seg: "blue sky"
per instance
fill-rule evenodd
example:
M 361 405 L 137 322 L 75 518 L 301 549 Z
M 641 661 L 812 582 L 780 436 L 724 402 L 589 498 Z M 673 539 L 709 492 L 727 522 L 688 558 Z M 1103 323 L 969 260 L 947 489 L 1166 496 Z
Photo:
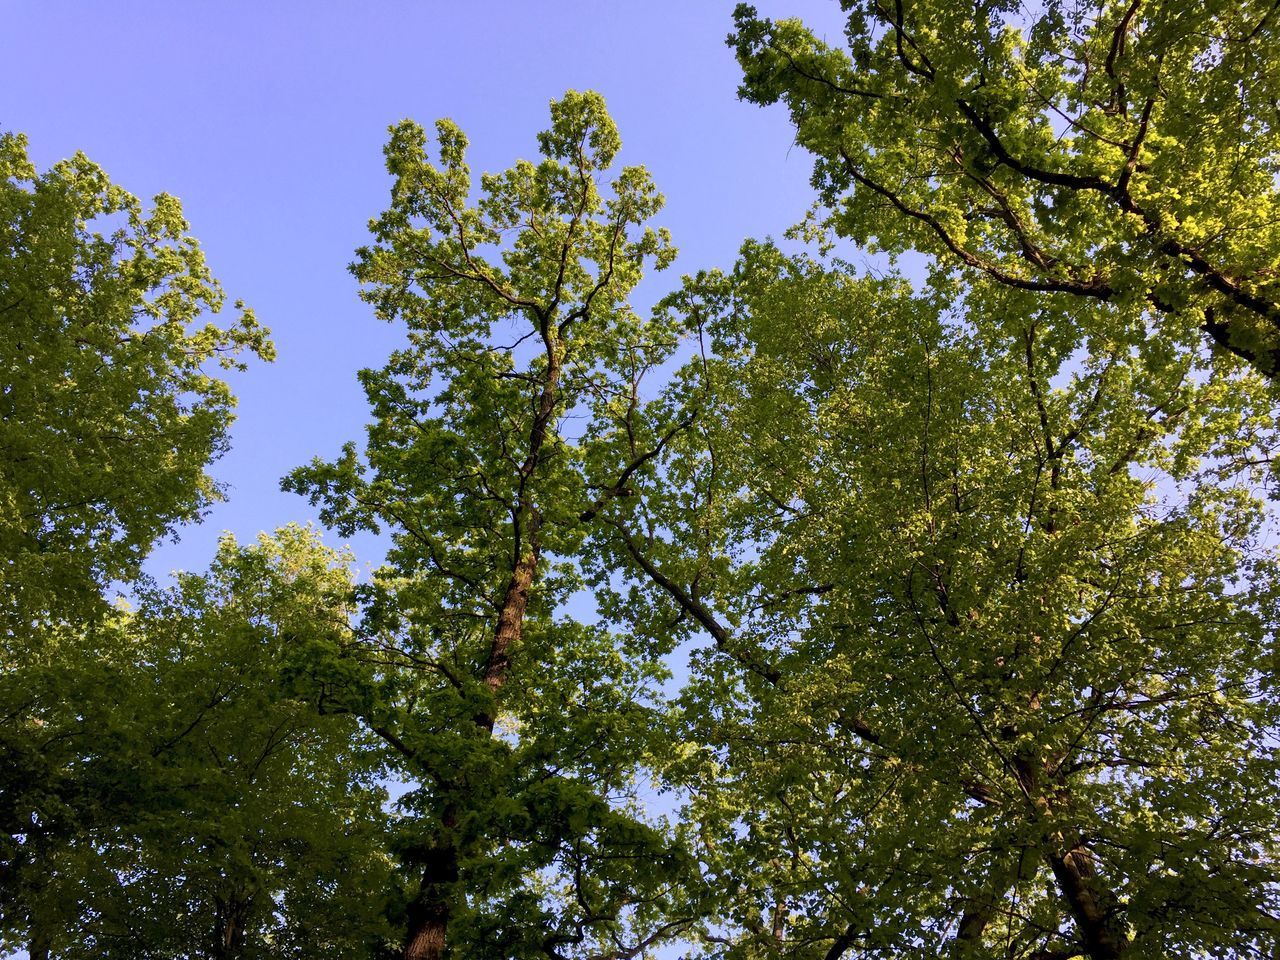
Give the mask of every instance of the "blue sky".
M 624 138 L 622 162 L 648 165 L 669 203 L 659 221 L 670 228 L 682 253 L 673 270 L 646 283 L 639 302 L 651 302 L 684 272 L 730 263 L 743 237 L 782 233 L 811 203 L 809 156 L 795 146 L 784 114 L 737 101 L 738 69 L 724 40 L 731 26 L 732 2 L 440 2 L 111 2 L 32 0 L 0 3 L 0 128 L 26 132 L 38 167 L 82 149 L 120 184 L 143 197 L 163 190 L 177 195 L 229 297 L 245 299 L 274 333 L 280 358 L 234 379 L 240 406 L 231 452 L 214 466 L 214 475 L 228 486 L 229 500 L 153 557 L 153 572 L 204 568 L 223 529 L 243 538 L 314 514 L 303 499 L 278 491 L 278 479 L 291 468 L 361 437 L 367 409 L 354 377 L 359 367 L 379 365 L 398 340 L 398 331 L 373 319 L 345 268 L 388 194 L 380 151 L 388 124 L 407 116 L 426 123 L 448 115 L 470 135 L 473 170 L 496 170 L 536 151 L 534 134 L 546 125 L 548 101 L 570 87 L 603 92 Z M 797 15 L 838 40 L 840 11 L 830 0 L 760 4 L 769 16 Z M 359 539 L 352 543 L 363 563 L 378 558 L 378 543 Z

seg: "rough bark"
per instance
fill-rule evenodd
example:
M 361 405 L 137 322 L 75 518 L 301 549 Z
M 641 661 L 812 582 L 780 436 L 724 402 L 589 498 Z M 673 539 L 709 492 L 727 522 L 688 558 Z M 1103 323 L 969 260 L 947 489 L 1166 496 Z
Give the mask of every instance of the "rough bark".
M 1031 879 L 1038 861 L 1033 849 L 1019 848 L 1008 853 L 993 865 L 988 878 L 989 888 L 983 893 L 966 900 L 955 939 L 952 944 L 952 956 L 956 958 L 976 957 L 982 954 L 981 940 L 988 927 L 999 911 L 1011 889 L 1020 881 Z
M 50 947 L 48 938 L 44 936 L 43 932 L 37 928 L 31 931 L 28 949 L 28 955 L 31 960 L 49 960 L 50 956 Z
M 215 900 L 215 911 L 214 926 L 210 953 L 213 960 L 233 960 L 241 954 L 244 945 L 246 921 L 249 909 L 249 901 L 243 897 L 233 895 L 225 899 L 219 898 Z
M 450 840 L 446 840 L 427 852 L 418 893 L 410 904 L 407 915 L 407 934 L 402 955 L 404 960 L 440 960 L 444 955 L 447 942 L 447 930 L 452 911 L 452 886 L 458 881 L 458 847 Z M 447 812 L 441 820 L 448 830 L 457 824 L 453 812 Z
M 1050 849 L 1046 856 L 1059 888 L 1070 909 L 1089 957 L 1093 960 L 1122 960 L 1129 946 L 1127 936 L 1117 928 L 1113 911 L 1108 908 L 1104 894 L 1097 890 L 1090 852 L 1083 843 L 1077 843 L 1063 853 Z
M 538 561 L 537 550 L 531 549 L 523 555 L 515 568 L 508 584 L 491 645 L 487 666 L 484 675 L 484 683 L 489 692 L 496 695 L 505 682 L 510 663 L 512 650 L 521 638 L 528 600 Z M 491 733 L 496 721 L 496 709 L 489 709 L 478 714 L 475 719 L 476 724 Z

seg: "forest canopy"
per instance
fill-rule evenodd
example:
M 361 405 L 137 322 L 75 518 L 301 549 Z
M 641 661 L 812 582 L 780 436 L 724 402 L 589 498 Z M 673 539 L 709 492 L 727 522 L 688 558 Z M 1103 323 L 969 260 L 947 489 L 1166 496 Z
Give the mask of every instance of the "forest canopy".
M 1082 4 L 843 0 L 841 41 L 740 5 L 730 26 L 746 102 L 783 105 L 814 166 L 814 202 L 771 238 L 743 238 L 736 261 L 663 274 L 677 259 L 658 186 L 644 166 L 620 164 L 622 138 L 599 93 L 567 91 L 510 167 L 474 176 L 458 124 L 393 123 L 383 152 L 389 191 L 349 269 L 368 312 L 404 335 L 384 364 L 357 373 L 368 407 L 365 434 L 298 466 L 280 480 L 318 513 L 319 527 L 289 522 L 247 544 L 225 535 L 206 571 L 155 580 L 145 559 L 222 495 L 211 466 L 228 449 L 236 402 L 226 371 L 270 377 L 271 335 L 241 302 L 223 319 L 224 295 L 173 196 L 142 203 L 81 154 L 38 171 L 21 134 L 0 134 L 0 544 L 0 950 L 51 958 L 713 960 L 1273 958 L 1280 939 L 1280 569 L 1274 543 L 1280 415 L 1280 4 Z M 387 556 L 368 576 L 324 538 L 383 535 Z

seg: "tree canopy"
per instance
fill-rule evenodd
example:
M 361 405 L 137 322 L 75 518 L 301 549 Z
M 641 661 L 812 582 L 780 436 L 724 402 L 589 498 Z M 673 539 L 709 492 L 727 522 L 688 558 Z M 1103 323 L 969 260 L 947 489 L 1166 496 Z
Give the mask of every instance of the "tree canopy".
M 132 578 L 154 543 L 181 523 L 193 520 L 218 492 L 205 467 L 225 450 L 234 401 L 226 384 L 209 371 L 241 365 L 244 351 L 269 360 L 273 347 L 252 313 L 237 303 L 238 318 L 223 328 L 200 317 L 221 310 L 226 297 L 213 277 L 174 197 L 157 194 L 149 211 L 81 154 L 39 174 L 27 158 L 25 138 L 8 133 L 0 137 L 0 359 L 5 373 L 0 401 L 0 534 L 6 569 L 1 613 L 5 635 L 14 636 L 38 622 L 90 614 L 110 582 Z
M 344 609 L 351 586 L 346 562 L 302 528 L 288 527 L 246 548 L 225 537 L 208 574 L 185 574 L 170 588 L 141 587 L 137 605 L 80 634 L 66 628 L 41 663 L 7 676 L 1 690 L 6 711 L 21 703 L 28 768 L 13 768 L 4 789 L 15 821 L 5 859 L 6 890 L 18 893 L 17 910 L 6 910 L 1 942 L 27 944 L 32 956 L 87 957 L 187 956 L 272 958 L 358 955 L 390 935 L 382 905 L 393 889 L 380 809 L 386 792 L 373 781 L 380 767 L 368 739 L 348 717 L 322 716 L 313 706 L 306 671 L 318 650 L 338 648 L 349 639 Z
M 1214 343 L 1275 377 L 1280 337 L 1280 192 L 1276 180 L 1280 138 L 1275 105 L 1280 94 L 1279 17 L 1272 2 L 1178 4 L 1137 0 L 1091 4 L 1049 2 L 1032 9 L 1010 0 L 962 4 L 923 0 L 858 0 L 842 5 L 848 14 L 845 46 L 828 46 L 797 20 L 763 20 L 748 4 L 737 7 L 733 42 L 744 71 L 743 96 L 756 103 L 786 102 L 800 143 L 818 157 L 814 180 L 841 233 L 889 251 L 920 250 L 1009 286 L 1038 294 L 1061 293 L 1110 304 L 1162 328 L 1200 327 Z
M 783 240 L 747 239 L 732 266 L 696 268 L 643 303 L 642 280 L 675 260 L 658 190 L 644 167 L 619 164 L 622 141 L 599 93 L 570 91 L 554 102 L 533 158 L 473 178 L 458 125 L 392 124 L 384 153 L 391 195 L 350 267 L 366 305 L 405 336 L 383 367 L 358 372 L 370 410 L 366 435 L 284 477 L 337 535 L 385 534 L 386 559 L 366 577 L 315 529 L 289 523 L 245 546 L 225 536 L 207 572 L 148 578 L 146 554 L 220 495 L 208 467 L 226 449 L 235 398 L 216 370 L 273 353 L 266 332 L 243 305 L 225 327 L 208 320 L 225 302 L 173 197 L 145 207 L 81 155 L 37 173 L 18 134 L 1 135 L 0 538 L 0 948 L 50 958 L 652 960 L 679 955 L 715 960 L 1272 958 L 1280 938 L 1280 570 L 1274 544 L 1280 333 L 1278 4 L 943 4 L 930 0 L 846 0 L 843 44 L 739 6 L 730 39 L 750 102 L 787 105 L 798 143 L 815 155 L 815 207 Z
M 1012 332 L 998 290 L 913 292 L 901 280 L 854 277 L 846 264 L 785 256 L 773 246 L 750 244 L 733 274 L 698 277 L 680 296 L 713 338 L 715 361 L 697 364 L 704 429 L 673 444 L 669 470 L 650 496 L 654 527 L 711 531 L 701 539 L 671 536 L 654 548 L 698 590 L 730 655 L 703 660 L 682 697 L 685 754 L 673 774 L 690 792 L 708 866 L 727 895 L 716 916 L 737 932 L 723 957 L 786 956 L 1209 956 L 1265 956 L 1277 934 L 1273 866 L 1278 811 L 1273 757 L 1276 567 L 1264 540 L 1258 458 L 1276 442 L 1270 393 L 1261 378 L 1240 373 L 1193 377 L 1186 362 L 1154 379 L 1138 354 L 1120 351 L 1076 365 L 1041 315 Z

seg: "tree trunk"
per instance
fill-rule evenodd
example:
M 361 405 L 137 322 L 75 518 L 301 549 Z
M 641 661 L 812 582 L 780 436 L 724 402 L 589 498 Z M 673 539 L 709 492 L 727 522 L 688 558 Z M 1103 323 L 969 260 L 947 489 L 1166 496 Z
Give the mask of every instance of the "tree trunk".
M 1092 881 L 1094 872 L 1090 853 L 1083 843 L 1078 843 L 1061 855 L 1052 848 L 1046 856 L 1063 897 L 1067 902 L 1091 960 L 1121 960 L 1127 951 L 1128 940 L 1125 934 L 1115 929 L 1114 918 Z
M 530 548 L 516 565 L 508 585 L 492 641 L 487 665 L 484 675 L 484 684 L 491 694 L 496 694 L 504 684 L 509 666 L 512 648 L 520 641 L 530 591 L 539 558 L 536 549 Z M 476 724 L 491 733 L 496 721 L 496 708 L 491 708 L 476 715 L 475 720 Z
M 989 877 L 989 889 L 984 893 L 966 900 L 955 940 L 952 944 L 951 955 L 955 958 L 978 956 L 981 952 L 981 941 L 986 930 L 999 911 L 1010 890 L 1021 880 L 1028 880 L 1034 873 L 1037 861 L 1034 850 L 1021 847 L 1007 853 L 1007 859 L 993 863 Z
M 28 949 L 29 960 L 50 960 L 50 948 L 48 939 L 40 929 L 33 927 L 30 933 Z
M 418 893 L 408 909 L 406 939 L 402 954 L 403 960 L 440 960 L 445 951 L 447 930 L 452 910 L 451 886 L 458 880 L 458 851 L 456 845 L 451 840 L 431 850 L 424 867 L 422 879 Z M 447 812 L 443 818 L 447 828 L 451 828 L 455 823 L 453 813 Z
M 456 824 L 456 811 L 450 809 L 441 817 L 445 832 L 444 843 L 430 851 L 425 864 L 419 890 L 409 908 L 402 960 L 439 960 L 444 956 L 447 940 L 447 930 L 452 911 L 453 884 L 458 880 L 459 851 L 448 835 Z M 517 563 L 508 585 L 495 629 L 483 678 L 484 684 L 495 695 L 504 683 L 509 666 L 512 649 L 521 639 L 529 594 L 537 567 L 536 524 L 536 520 L 531 522 L 533 543 Z M 474 723 L 487 735 L 491 736 L 496 722 L 496 703 L 474 715 Z
M 515 506 L 513 528 L 518 556 L 503 598 L 483 675 L 483 683 L 494 699 L 472 719 L 486 736 L 492 736 L 497 717 L 496 695 L 505 682 L 513 649 L 520 641 L 530 593 L 540 559 L 539 530 L 542 515 L 525 488 L 542 461 L 542 449 L 558 404 L 562 349 L 549 318 L 539 316 L 548 365 L 530 435 L 526 456 L 520 468 L 520 485 Z M 449 808 L 443 816 L 444 842 L 429 853 L 420 887 L 409 908 L 402 960 L 441 960 L 447 947 L 447 930 L 452 911 L 453 886 L 459 878 L 459 849 L 449 836 L 456 821 L 456 809 Z
M 215 897 L 215 922 L 211 945 L 211 957 L 215 960 L 233 960 L 241 954 L 244 943 L 245 927 L 249 909 L 249 900 L 233 894 L 225 900 Z

